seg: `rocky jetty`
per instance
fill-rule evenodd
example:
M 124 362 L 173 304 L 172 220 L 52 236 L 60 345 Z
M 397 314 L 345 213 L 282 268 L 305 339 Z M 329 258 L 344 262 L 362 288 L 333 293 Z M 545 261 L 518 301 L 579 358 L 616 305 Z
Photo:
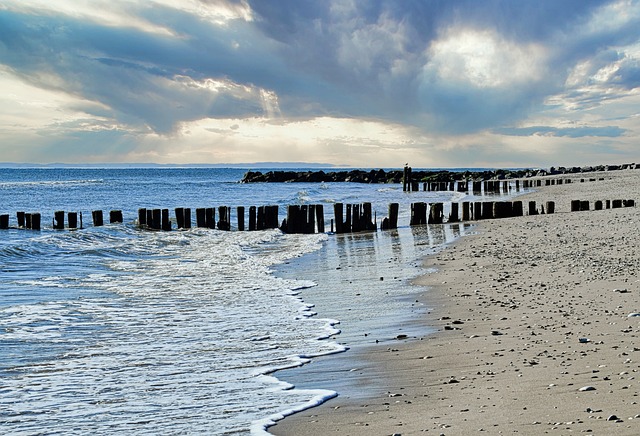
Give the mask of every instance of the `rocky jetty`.
M 402 183 L 403 170 L 387 170 L 381 169 L 363 170 L 339 171 L 271 171 L 264 173 L 257 171 L 247 171 L 240 183 L 276 182 L 283 183 L 291 183 L 308 182 L 312 183 L 329 182 L 378 183 Z M 625 164 L 623 165 L 608 165 L 581 167 L 553 167 L 547 170 L 543 169 L 500 169 L 476 171 L 422 170 L 413 170 L 412 175 L 413 181 L 422 182 L 450 182 L 460 180 L 499 180 L 545 176 L 550 175 L 584 173 L 599 171 L 607 171 L 637 168 L 636 164 Z

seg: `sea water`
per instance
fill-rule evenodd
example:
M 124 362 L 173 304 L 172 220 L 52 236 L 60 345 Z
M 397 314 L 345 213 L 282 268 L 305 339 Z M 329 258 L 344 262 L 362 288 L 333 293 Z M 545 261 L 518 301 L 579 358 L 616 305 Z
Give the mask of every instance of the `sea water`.
M 310 388 L 298 389 L 277 379 L 275 370 L 304 364 L 314 357 L 345 351 L 360 339 L 364 330 L 390 336 L 404 325 L 402 317 L 407 314 L 408 279 L 419 274 L 419 259 L 427 252 L 464 232 L 464 227 L 436 226 L 416 230 L 408 227 L 409 204 L 413 201 L 448 201 L 465 199 L 461 193 L 403 193 L 400 185 L 372 185 L 345 183 L 289 184 L 239 184 L 245 169 L 187 168 L 0 168 L 0 213 L 8 213 L 15 228 L 15 211 L 42 212 L 42 231 L 0 230 L 0 429 L 3 434 L 264 434 L 276 418 L 321 403 L 339 393 L 319 383 Z M 400 230 L 364 235 L 287 235 L 277 230 L 245 232 L 200 229 L 166 232 L 143 231 L 136 227 L 137 208 L 156 208 L 232 206 L 234 223 L 236 206 L 279 205 L 282 220 L 288 204 L 324 203 L 328 227 L 333 202 L 356 203 L 371 201 L 379 221 L 391 201 L 401 203 Z M 55 210 L 83 212 L 84 229 L 53 231 L 50 223 Z M 124 223 L 93 227 L 90 222 L 91 210 L 123 210 Z M 316 302 L 326 309 L 324 314 L 314 312 Z M 373 317 L 373 309 L 384 314 L 385 318 Z

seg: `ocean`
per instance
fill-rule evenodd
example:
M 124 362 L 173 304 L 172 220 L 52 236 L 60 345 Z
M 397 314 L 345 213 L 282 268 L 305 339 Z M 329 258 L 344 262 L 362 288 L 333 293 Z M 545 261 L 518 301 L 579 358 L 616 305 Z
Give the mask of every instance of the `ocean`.
M 429 308 L 416 305 L 411 296 L 419 291 L 408 282 L 423 272 L 421 258 L 472 230 L 466 225 L 409 227 L 409 204 L 416 201 L 439 202 L 473 200 L 467 193 L 441 192 L 403 193 L 400 185 L 374 185 L 347 183 L 239 184 L 246 169 L 194 168 L 0 168 L 0 214 L 11 214 L 11 230 L 0 230 L 0 429 L 3 434 L 20 435 L 193 434 L 264 435 L 277 418 L 319 404 L 339 394 L 320 378 L 301 389 L 279 378 L 278 370 L 308 364 L 365 345 L 374 338 L 391 338 L 399 334 L 418 334 L 419 325 L 411 321 Z M 324 204 L 328 229 L 334 202 L 353 203 L 371 202 L 380 222 L 390 202 L 400 202 L 399 230 L 346 235 L 288 235 L 276 230 L 246 232 L 197 229 L 166 232 L 143 231 L 136 227 L 137 208 L 173 208 L 231 206 L 235 226 L 235 206 L 279 205 L 281 221 L 289 204 Z M 83 230 L 52 230 L 51 222 L 55 210 L 83 212 Z M 123 210 L 124 223 L 92 227 L 92 210 L 111 210 Z M 16 211 L 42 213 L 42 231 L 16 229 Z

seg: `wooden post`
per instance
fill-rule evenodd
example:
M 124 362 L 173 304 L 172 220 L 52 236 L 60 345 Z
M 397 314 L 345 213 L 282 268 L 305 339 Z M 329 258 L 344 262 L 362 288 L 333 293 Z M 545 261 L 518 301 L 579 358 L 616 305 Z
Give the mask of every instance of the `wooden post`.
M 602 210 L 603 208 L 603 202 L 599 200 L 594 203 L 594 209 L 597 210 Z M 573 212 L 573 207 L 572 210 Z
M 287 211 L 286 226 L 285 232 L 290 233 L 296 233 L 298 227 L 299 227 L 298 223 L 300 212 L 300 205 L 288 205 Z M 260 229 L 258 226 L 258 230 Z
M 362 230 L 361 225 L 361 218 L 360 205 L 358 204 L 353 204 L 355 205 L 351 205 L 352 209 L 352 220 L 351 231 L 354 232 L 358 232 Z
M 624 207 L 635 207 L 635 200 L 631 199 L 627 199 L 629 200 L 624 200 Z
M 352 231 L 352 205 L 347 203 L 346 208 L 346 214 L 345 221 L 343 225 L 343 231 L 347 233 L 353 232 Z
M 528 206 L 528 215 L 537 215 L 538 213 L 535 201 L 529 201 Z
M 116 223 L 123 223 L 123 214 L 121 210 L 111 210 L 110 213 L 110 222 L 111 224 Z
M 447 222 L 451 222 L 451 223 L 460 221 L 459 220 L 459 204 L 457 203 L 451 203 L 451 211 Z
M 155 208 L 152 213 L 153 215 L 153 229 L 158 230 L 160 230 L 162 227 L 161 215 L 162 215 L 161 209 L 157 208 Z
M 103 212 L 102 210 L 94 210 L 96 211 L 92 211 L 92 215 L 93 225 L 95 227 L 99 227 L 104 225 Z
M 146 220 L 146 227 L 152 229 L 154 228 L 153 215 L 153 210 L 151 209 L 147 209 L 146 212 L 147 215 Z
M 322 204 L 318 204 L 317 206 L 316 204 L 316 218 L 318 230 L 318 233 L 325 233 L 324 211 L 323 206 Z
M 475 202 L 473 205 L 474 209 L 473 214 L 473 219 L 476 220 L 481 220 L 482 218 L 482 202 Z
M 570 204 L 571 204 L 570 209 L 571 207 L 571 212 L 573 212 L 580 211 L 581 205 L 581 204 L 580 200 L 572 200 Z
M 433 203 L 435 204 L 431 204 L 431 209 L 430 207 L 429 215 L 428 224 L 442 224 L 443 222 L 443 203 Z
M 308 208 L 308 216 L 307 220 L 306 233 L 310 234 L 314 234 L 315 232 L 316 222 L 315 224 L 316 206 L 314 205 L 309 205 Z
M 513 201 L 512 204 L 512 216 L 516 217 L 525 215 L 524 214 L 523 209 L 523 202 L 518 200 L 519 201 Z
M 547 201 L 546 204 L 546 213 L 549 214 L 553 214 L 555 211 L 555 202 L 551 201 Z
M 494 202 L 483 202 L 482 205 L 482 219 L 493 219 L 494 217 Z
M 622 200 L 613 200 L 612 203 L 612 208 L 621 208 L 622 206 Z
M 388 210 L 389 212 L 389 228 L 392 229 L 397 229 L 398 218 L 399 208 L 399 204 L 397 203 L 391 203 Z
M 74 229 L 78 227 L 78 216 L 77 212 L 68 212 L 67 216 L 68 222 L 68 226 L 70 229 Z
M 343 219 L 343 207 L 344 207 L 343 203 L 335 203 L 334 206 L 335 228 L 335 233 L 339 234 L 344 232 Z
M 265 219 L 265 207 L 263 206 L 259 206 L 257 210 L 257 230 L 265 230 L 266 226 Z M 289 229 L 291 229 L 292 223 L 296 223 L 296 219 L 292 221 L 287 220 Z
M 206 227 L 206 213 L 205 208 L 196 208 L 196 226 L 199 228 Z
M 462 220 L 465 221 L 469 221 L 470 219 L 470 202 L 466 201 L 462 203 Z
M 64 228 L 64 218 L 65 212 L 63 211 L 55 211 L 54 214 L 53 224 L 53 228 L 57 230 L 63 230 Z
M 370 202 L 366 202 L 361 205 L 361 230 L 372 231 L 376 231 L 376 224 L 374 224 L 372 208 L 372 204 Z
M 138 211 L 138 224 L 139 226 L 143 226 L 146 225 L 146 217 L 147 213 L 146 212 L 146 208 L 139 208 Z M 176 210 L 176 216 L 177 214 L 177 208 Z
M 589 211 L 590 209 L 590 202 L 588 201 L 580 201 L 580 210 L 583 211 Z
M 32 213 L 31 216 L 31 229 L 33 230 L 37 230 L 37 231 L 41 230 L 41 214 L 39 213 Z
M 218 219 L 217 228 L 220 230 L 230 231 L 230 221 L 229 217 L 230 213 L 230 209 L 226 206 L 219 206 L 218 209 L 219 221 Z
M 171 229 L 171 223 L 169 215 L 169 210 L 167 209 L 162 209 L 161 214 L 161 227 L 163 231 L 170 231 Z
M 177 227 L 178 229 L 182 229 L 185 228 L 184 225 L 184 208 L 180 207 L 174 209 L 176 219 Z
M 256 229 L 256 207 L 254 206 L 250 206 L 249 209 L 249 231 L 255 231 Z
M 21 211 L 20 211 L 16 214 L 17 216 L 17 220 L 19 229 L 20 228 L 25 228 L 26 222 L 25 212 Z
M 189 208 L 184 208 L 184 227 L 185 229 L 189 229 L 192 227 L 191 224 L 191 209 Z
M 211 207 L 207 208 L 205 208 L 205 226 L 210 229 L 214 229 L 216 228 L 215 215 L 215 208 Z
M 237 209 L 237 214 L 238 230 L 240 231 L 244 231 L 245 229 L 245 208 L 242 206 L 238 206 Z
M 32 217 L 31 213 L 25 213 L 25 226 L 23 226 L 27 229 L 31 229 L 32 227 Z
M 8 229 L 9 227 L 9 215 L 7 214 L 3 214 L 1 215 L 0 216 L 0 229 Z
M 611 200 L 606 200 L 606 209 L 610 209 L 611 207 Z

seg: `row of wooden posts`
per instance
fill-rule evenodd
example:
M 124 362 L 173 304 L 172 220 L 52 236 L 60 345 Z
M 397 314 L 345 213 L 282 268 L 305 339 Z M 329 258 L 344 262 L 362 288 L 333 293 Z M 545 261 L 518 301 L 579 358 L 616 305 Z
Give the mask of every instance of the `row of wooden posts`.
M 411 178 L 412 171 L 410 167 L 405 167 L 403 179 L 403 191 L 408 192 L 419 191 L 422 184 L 422 191 L 433 192 L 446 191 L 467 193 L 471 192 L 476 195 L 487 194 L 507 193 L 513 189 L 518 190 L 546 186 L 569 184 L 573 183 L 574 179 L 568 178 L 548 179 L 502 180 L 493 180 L 473 181 L 469 180 L 424 182 L 414 181 Z M 604 180 L 604 178 L 596 179 L 597 178 L 583 179 L 578 180 L 582 183 L 587 181 L 592 182 L 599 180 Z
M 325 232 L 324 209 L 322 204 L 314 205 L 288 205 L 287 216 L 279 225 L 279 206 L 252 206 L 248 208 L 248 228 L 245 227 L 245 207 L 237 207 L 237 230 L 242 231 L 247 230 L 252 231 L 279 228 L 286 233 L 299 233 L 308 234 Z M 450 203 L 450 212 L 446 219 L 448 223 L 515 217 L 525 215 L 523 201 L 490 201 L 488 202 L 474 202 Z M 346 233 L 378 230 L 377 217 L 372 210 L 372 203 L 358 204 L 334 203 L 334 217 L 331 221 L 331 232 Z M 192 216 L 190 208 L 176 208 L 174 212 L 175 220 L 170 219 L 169 209 L 155 209 L 139 208 L 137 225 L 143 229 L 171 231 L 174 221 L 178 229 L 188 229 L 192 227 Z M 444 203 L 436 203 L 417 202 L 411 204 L 410 226 L 445 223 Z M 195 213 L 197 227 L 231 231 L 231 207 L 219 206 L 216 220 L 216 208 L 196 208 Z M 41 230 L 41 213 L 17 212 L 18 228 L 37 230 Z M 379 227 L 383 230 L 396 229 L 398 225 L 399 203 L 390 203 L 388 209 L 388 216 L 382 219 Z M 538 209 L 536 201 L 529 201 L 527 207 L 527 215 L 550 214 L 555 213 L 555 202 L 548 201 Z M 635 206 L 635 200 L 608 200 L 594 202 L 594 210 Z M 66 212 L 67 229 L 83 228 L 83 217 L 81 212 Z M 58 230 L 65 229 L 65 211 L 55 211 L 51 228 Z M 590 210 L 590 201 L 574 200 L 571 203 L 571 212 Z M 103 210 L 92 211 L 93 226 L 98 227 L 104 225 Z M 121 210 L 111 210 L 109 214 L 109 223 L 123 223 L 123 215 Z M 2 214 L 0 218 L 0 229 L 9 229 L 9 214 Z

